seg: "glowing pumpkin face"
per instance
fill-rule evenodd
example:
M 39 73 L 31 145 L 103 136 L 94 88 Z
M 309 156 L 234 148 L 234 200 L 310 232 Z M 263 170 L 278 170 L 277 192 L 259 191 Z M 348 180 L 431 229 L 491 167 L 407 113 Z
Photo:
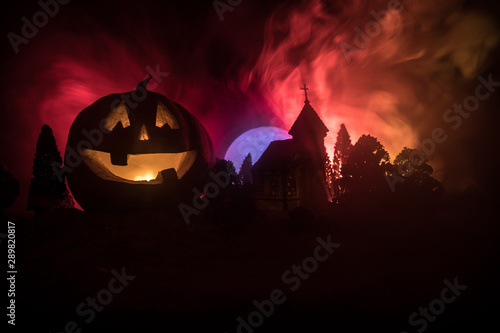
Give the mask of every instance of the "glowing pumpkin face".
M 182 200 L 192 195 L 192 188 L 205 178 L 207 171 L 214 165 L 214 155 L 211 139 L 198 120 L 181 106 L 159 94 L 145 90 L 146 80 L 132 93 L 107 95 L 85 109 L 78 115 L 70 129 L 64 164 L 71 166 L 72 158 L 74 163 L 75 158 L 70 152 L 76 153 L 81 160 L 67 176 L 69 186 L 74 197 L 85 210 L 118 211 L 159 207 L 172 207 Z

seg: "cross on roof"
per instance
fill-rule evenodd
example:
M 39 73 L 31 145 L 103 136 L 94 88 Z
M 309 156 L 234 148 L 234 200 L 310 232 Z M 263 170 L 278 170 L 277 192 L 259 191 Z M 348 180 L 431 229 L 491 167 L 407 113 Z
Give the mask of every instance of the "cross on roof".
M 300 87 L 300 90 L 304 90 L 305 96 L 305 103 L 306 103 L 310 102 L 308 101 L 307 92 L 309 89 L 308 87 L 307 89 L 305 82 L 304 85 L 301 89 Z

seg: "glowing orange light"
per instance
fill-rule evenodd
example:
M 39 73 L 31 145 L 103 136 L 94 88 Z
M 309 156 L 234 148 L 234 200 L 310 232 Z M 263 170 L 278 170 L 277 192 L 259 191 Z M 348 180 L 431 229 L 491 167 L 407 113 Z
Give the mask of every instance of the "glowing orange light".
M 153 171 L 149 171 L 151 170 L 147 171 L 142 175 L 136 176 L 134 177 L 134 181 L 149 181 L 156 178 L 156 175 L 154 175 Z

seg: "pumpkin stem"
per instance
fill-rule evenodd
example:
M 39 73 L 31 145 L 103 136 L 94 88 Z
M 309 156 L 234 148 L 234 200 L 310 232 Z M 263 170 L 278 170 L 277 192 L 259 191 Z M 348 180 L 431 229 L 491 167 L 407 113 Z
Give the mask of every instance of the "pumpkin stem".
M 141 87 L 145 90 L 147 90 L 147 85 L 152 78 L 152 75 L 149 75 L 146 79 L 139 83 L 136 88 L 136 92 Z

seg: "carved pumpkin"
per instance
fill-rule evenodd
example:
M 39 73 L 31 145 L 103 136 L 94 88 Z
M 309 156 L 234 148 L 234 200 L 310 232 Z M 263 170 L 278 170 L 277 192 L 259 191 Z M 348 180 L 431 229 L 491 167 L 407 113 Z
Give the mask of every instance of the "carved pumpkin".
M 67 180 L 73 196 L 84 210 L 112 211 L 121 211 L 135 209 L 175 207 L 180 201 L 192 196 L 192 188 L 204 179 L 208 171 L 215 164 L 212 142 L 207 132 L 198 120 L 180 105 L 159 94 L 145 90 L 149 78 L 138 85 L 137 90 L 124 94 L 111 94 L 98 100 L 79 113 L 70 129 L 64 164 L 70 168 L 67 172 Z

